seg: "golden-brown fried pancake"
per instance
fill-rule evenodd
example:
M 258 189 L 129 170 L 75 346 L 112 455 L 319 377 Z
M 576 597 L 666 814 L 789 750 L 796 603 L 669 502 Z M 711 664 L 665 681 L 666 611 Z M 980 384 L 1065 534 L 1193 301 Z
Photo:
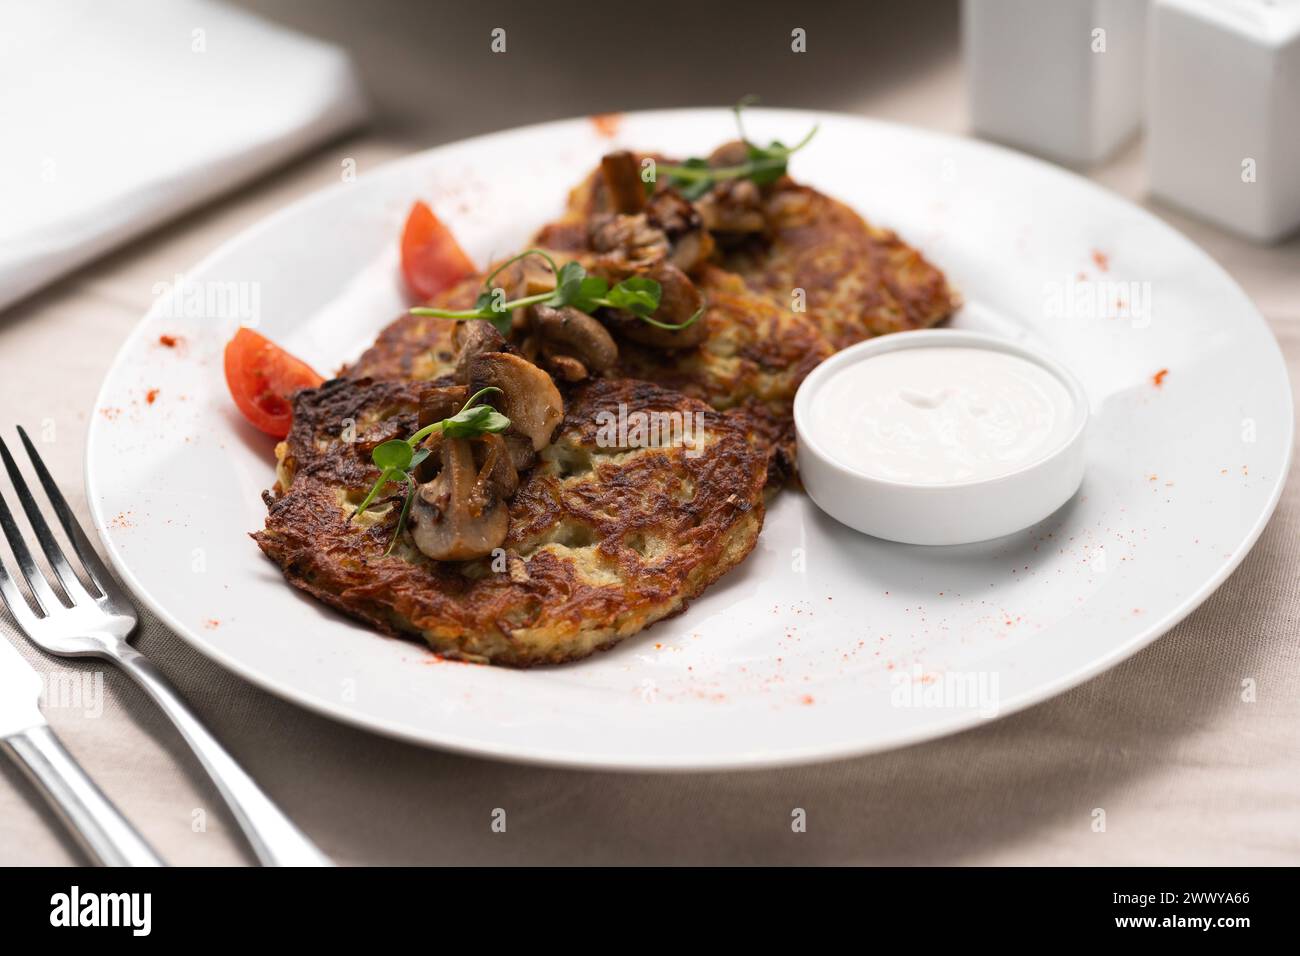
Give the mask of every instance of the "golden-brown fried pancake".
M 385 555 L 402 501 L 396 487 L 351 524 L 347 519 L 378 475 L 369 458 L 375 444 L 414 432 L 422 383 L 340 378 L 295 396 L 293 431 L 278 448 L 281 487 L 267 495 L 266 529 L 254 535 L 262 550 L 281 567 L 289 581 L 328 604 L 391 634 L 418 637 L 448 657 L 521 667 L 571 661 L 608 647 L 674 613 L 744 558 L 753 547 L 763 521 L 764 456 L 736 422 L 697 401 L 646 382 L 599 380 L 570 392 L 563 423 L 510 502 L 510 528 L 502 559 L 455 563 L 430 561 L 404 536 L 392 556 Z M 654 415 L 687 415 L 703 432 L 677 434 L 687 441 L 651 447 L 620 447 L 618 441 L 637 446 L 636 423 Z M 626 429 L 621 435 L 601 413 L 617 418 L 621 407 Z
M 835 348 L 842 349 L 871 336 L 929 327 L 951 316 L 959 301 L 942 273 L 892 231 L 873 226 L 846 205 L 806 186 L 780 184 L 765 203 L 771 235 L 724 252 L 720 262 L 780 307 L 790 308 L 794 288 L 805 290 L 807 312 Z
M 806 313 L 835 349 L 841 349 L 871 336 L 932 326 L 949 317 L 960 302 L 943 273 L 892 231 L 872 225 L 845 204 L 786 177 L 765 191 L 764 211 L 770 234 L 735 247 L 720 248 L 718 264 L 742 277 L 748 285 L 787 312 L 793 309 L 795 288 L 806 292 Z M 585 246 L 588 220 L 610 210 L 607 189 L 598 168 L 571 191 L 564 217 L 541 230 L 537 242 L 561 249 L 579 249 Z M 665 158 L 643 154 L 662 163 Z

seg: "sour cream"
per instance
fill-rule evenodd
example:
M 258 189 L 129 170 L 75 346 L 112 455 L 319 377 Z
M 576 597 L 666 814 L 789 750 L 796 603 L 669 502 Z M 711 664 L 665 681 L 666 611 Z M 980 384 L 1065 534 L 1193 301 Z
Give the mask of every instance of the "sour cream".
M 1042 365 L 1008 352 L 982 347 L 936 346 L 888 351 L 838 368 L 813 396 L 806 425 L 814 442 L 831 458 L 847 468 L 872 478 L 909 484 L 942 485 L 981 481 L 1016 473 L 1054 453 L 1067 443 L 1078 428 L 1079 417 L 1072 394 L 1058 377 Z

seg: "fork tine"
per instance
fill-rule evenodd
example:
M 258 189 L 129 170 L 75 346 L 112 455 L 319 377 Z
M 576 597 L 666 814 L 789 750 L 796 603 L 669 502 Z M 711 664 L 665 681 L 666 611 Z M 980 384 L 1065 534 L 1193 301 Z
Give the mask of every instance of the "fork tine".
M 130 601 L 101 559 L 71 509 L 24 429 L 19 425 L 17 431 L 40 482 L 52 506 L 60 524 L 81 561 L 87 575 L 103 596 L 125 606 L 130 607 Z
M 13 552 L 21 573 L 27 582 L 38 607 L 45 614 L 62 607 L 62 603 L 53 592 L 44 576 L 34 562 L 27 546 L 21 535 L 4 496 L 0 493 L 0 527 Z
M 82 584 L 69 564 L 15 462 L 2 438 L 0 438 L 0 455 L 39 544 L 72 604 L 96 600 Z
M 2 560 L 0 560 L 0 600 L 9 610 L 21 629 L 28 630 L 39 620 L 11 578 Z

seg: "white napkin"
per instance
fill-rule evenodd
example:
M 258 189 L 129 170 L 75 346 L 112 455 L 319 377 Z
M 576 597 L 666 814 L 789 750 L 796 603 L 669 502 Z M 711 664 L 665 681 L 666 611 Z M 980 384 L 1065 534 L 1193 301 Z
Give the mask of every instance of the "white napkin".
M 342 50 L 286 30 L 242 12 L 204 0 L 6 0 L 0 7 L 0 309 L 93 257 L 351 127 L 363 119 L 366 103 L 349 59 Z

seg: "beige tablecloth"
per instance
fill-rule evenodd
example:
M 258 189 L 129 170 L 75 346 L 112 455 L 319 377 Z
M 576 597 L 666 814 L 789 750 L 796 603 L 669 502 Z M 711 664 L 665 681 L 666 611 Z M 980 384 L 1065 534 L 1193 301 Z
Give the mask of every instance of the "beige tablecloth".
M 807 768 L 698 776 L 608 775 L 520 767 L 429 751 L 350 729 L 287 704 L 224 672 L 146 616 L 138 642 L 191 701 L 233 753 L 319 844 L 340 863 L 1264 863 L 1300 863 L 1300 536 L 1300 483 L 1293 479 L 1271 523 L 1242 567 L 1192 617 L 1138 656 L 1056 700 L 957 736 L 884 755 Z M 438 34 L 432 16 L 368 5 L 365 24 L 350 21 L 359 5 L 332 2 L 248 4 L 358 51 L 364 77 L 385 115 L 372 136 L 338 144 L 87 269 L 0 315 L 0 420 L 55 430 L 46 458 L 87 523 L 81 489 L 82 444 L 96 388 L 117 346 L 150 304 L 152 285 L 186 269 L 220 242 L 287 202 L 337 180 L 342 159 L 355 158 L 362 172 L 393 156 L 465 134 L 555 115 L 726 99 L 754 88 L 780 104 L 835 107 L 957 132 L 966 126 L 951 4 L 923 4 L 911 21 L 874 25 L 875 73 L 862 72 L 864 33 L 844 20 L 801 14 L 810 35 L 808 61 L 759 58 L 748 65 L 730 49 L 788 44 L 789 26 L 773 13 L 724 26 L 705 17 L 700 29 L 728 30 L 718 71 L 735 70 L 734 87 L 700 92 L 689 75 L 657 86 L 621 76 L 596 84 L 566 83 L 531 30 L 549 30 L 523 8 L 510 20 L 511 51 L 503 61 L 486 61 L 491 15 L 467 14 Z M 78 759 L 174 864 L 245 864 L 251 859 L 213 791 L 178 738 L 141 694 L 109 670 L 102 715 L 53 707 L 49 719 Z M 1260 249 L 1157 206 L 1157 212 L 1208 249 L 1246 289 L 1273 324 L 1295 381 L 1300 381 L 1300 241 Z M 0 864 L 68 864 L 80 859 L 27 783 L 5 762 L 0 770 Z M 1092 175 L 1128 197 L 1142 197 L 1139 144 Z M 527 94 L 531 77 L 552 83 L 541 102 Z M 791 809 L 807 810 L 807 832 L 791 832 Z M 61 665 L 22 645 L 21 652 L 43 669 Z M 493 809 L 507 809 L 507 832 L 491 829 Z M 1239 696 L 1244 678 L 1257 682 L 1253 704 Z M 456 84 L 439 83 L 437 70 L 461 73 Z M 1105 832 L 1092 827 L 1097 807 L 1106 810 Z

